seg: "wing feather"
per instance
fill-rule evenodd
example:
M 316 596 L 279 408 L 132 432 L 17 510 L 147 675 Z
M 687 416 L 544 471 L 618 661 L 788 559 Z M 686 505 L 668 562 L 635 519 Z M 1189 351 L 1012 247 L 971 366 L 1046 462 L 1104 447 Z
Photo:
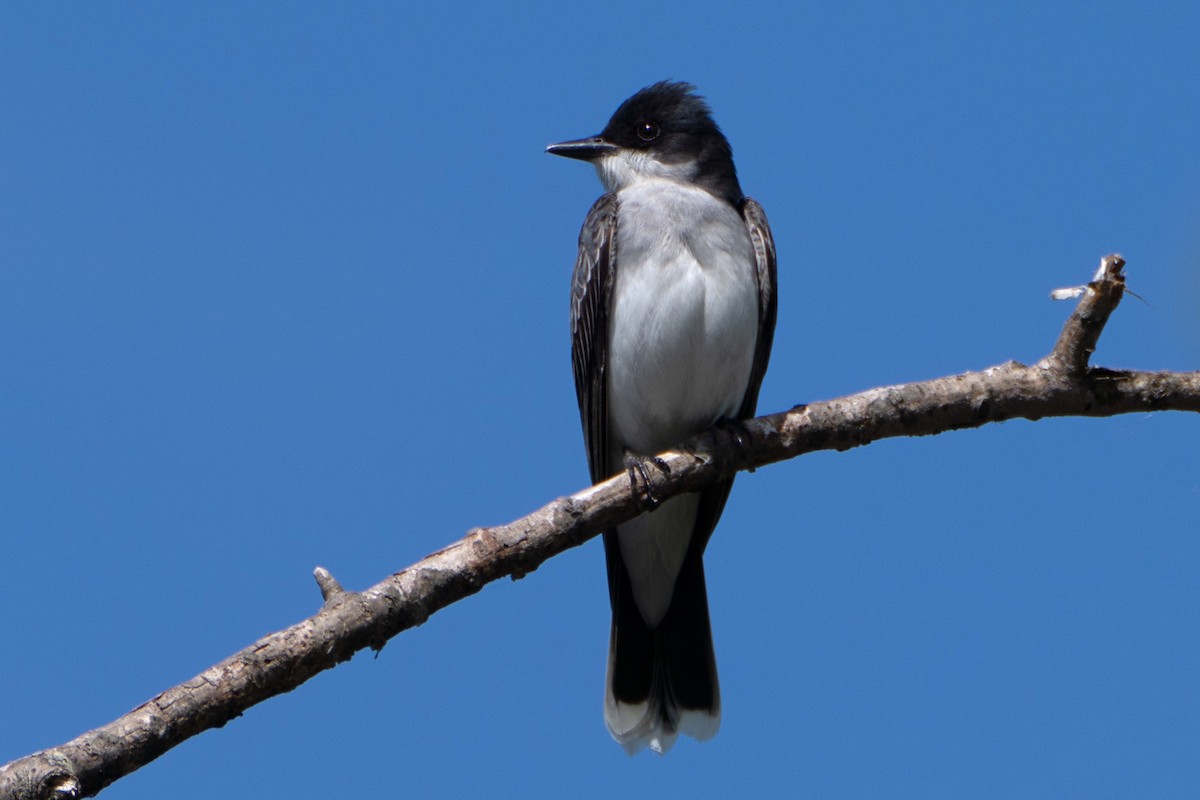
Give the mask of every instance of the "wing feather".
M 772 346 L 777 313 L 777 271 L 775 246 L 765 213 L 758 202 L 746 197 L 743 207 L 743 216 L 754 248 L 759 296 L 758 334 L 750 379 L 740 412 L 740 418 L 745 419 L 755 415 L 759 391 L 767 368 Z
M 756 276 L 758 291 L 758 331 L 750 377 L 738 415 L 738 419 L 748 419 L 755 415 L 759 392 L 767 367 L 772 347 L 777 311 L 777 274 L 775 246 L 765 214 L 760 204 L 750 198 L 745 198 L 742 213 L 754 249 Z M 731 479 L 717 482 L 702 492 L 692 542 L 692 547 L 699 547 L 702 553 L 722 513 L 733 484 Z
M 572 277 L 571 308 L 572 361 L 579 408 L 592 481 L 598 482 L 611 476 L 611 468 L 607 463 L 607 391 L 606 372 L 610 314 L 617 240 L 617 196 L 610 193 L 598 199 L 589 212 L 580 233 L 578 254 Z

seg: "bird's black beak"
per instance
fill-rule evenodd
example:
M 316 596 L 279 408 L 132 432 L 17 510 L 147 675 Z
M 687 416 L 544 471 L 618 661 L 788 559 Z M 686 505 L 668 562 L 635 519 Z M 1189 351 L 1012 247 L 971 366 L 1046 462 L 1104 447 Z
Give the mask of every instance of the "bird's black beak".
M 595 136 L 582 139 L 552 144 L 546 148 L 546 152 L 552 154 L 587 161 L 593 161 L 617 149 L 617 146 L 606 141 L 599 136 Z

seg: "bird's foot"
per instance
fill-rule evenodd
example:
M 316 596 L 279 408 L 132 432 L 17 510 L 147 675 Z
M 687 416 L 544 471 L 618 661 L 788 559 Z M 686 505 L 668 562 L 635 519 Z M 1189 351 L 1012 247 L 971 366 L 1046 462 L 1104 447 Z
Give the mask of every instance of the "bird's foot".
M 662 502 L 654 492 L 652 483 L 647 466 L 652 465 L 668 477 L 672 473 L 667 463 L 662 459 L 656 456 L 643 456 L 626 449 L 624 453 L 624 466 L 629 476 L 631 487 L 636 498 L 640 498 L 645 510 L 654 510 Z M 642 492 L 638 491 L 639 479 L 642 486 Z

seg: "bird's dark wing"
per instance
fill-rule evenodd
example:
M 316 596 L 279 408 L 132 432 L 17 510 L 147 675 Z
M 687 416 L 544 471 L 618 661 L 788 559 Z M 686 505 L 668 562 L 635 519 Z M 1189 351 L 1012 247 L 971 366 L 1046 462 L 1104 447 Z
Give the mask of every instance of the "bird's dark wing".
M 760 204 L 750 198 L 745 198 L 742 213 L 754 250 L 756 275 L 758 290 L 758 332 L 750 377 L 738 414 L 738 420 L 754 417 L 760 388 L 767 368 L 773 341 L 777 312 L 777 275 L 775 246 L 765 214 Z M 702 553 L 722 513 L 733 483 L 732 478 L 714 484 L 702 491 L 693 540 L 693 547 L 699 547 Z
M 767 368 L 772 346 L 777 313 L 777 274 L 775 244 L 765 214 L 760 204 L 750 198 L 746 198 L 743 207 L 743 216 L 754 248 L 759 298 L 758 335 L 750 379 L 739 416 L 742 420 L 755 416 L 759 391 Z
M 591 477 L 594 483 L 612 476 L 607 461 L 607 423 L 606 372 L 609 337 L 609 316 L 614 277 L 617 235 L 617 198 L 615 194 L 606 194 L 593 205 L 586 218 L 580 234 L 578 254 L 572 278 L 571 307 L 572 359 L 577 394 Z

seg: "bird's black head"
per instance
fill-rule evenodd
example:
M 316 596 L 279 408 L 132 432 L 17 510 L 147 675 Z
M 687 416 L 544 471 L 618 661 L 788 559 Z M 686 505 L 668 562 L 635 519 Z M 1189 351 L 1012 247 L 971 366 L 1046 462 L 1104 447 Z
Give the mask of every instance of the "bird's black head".
M 616 191 L 640 179 L 663 178 L 695 184 L 739 207 L 743 198 L 728 142 L 712 118 L 708 104 L 688 83 L 663 81 L 644 88 L 622 103 L 599 136 L 552 145 L 546 149 L 551 153 L 593 162 L 607 188 Z

